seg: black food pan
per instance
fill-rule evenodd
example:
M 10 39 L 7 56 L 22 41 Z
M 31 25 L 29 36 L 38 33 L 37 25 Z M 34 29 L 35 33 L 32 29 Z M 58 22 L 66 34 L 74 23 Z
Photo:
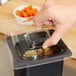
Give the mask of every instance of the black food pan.
M 43 49 L 42 46 L 43 42 L 48 38 L 51 36 L 54 31 L 55 30 L 46 30 L 44 31 L 44 30 L 42 31 L 29 33 L 27 34 L 28 33 L 25 34 L 17 35 L 14 44 L 11 36 L 10 38 L 8 35 L 7 39 L 6 37 L 7 43 L 12 53 L 14 62 L 14 68 L 18 69 L 22 68 L 35 66 L 43 64 L 55 62 L 61 60 L 63 60 L 65 56 L 66 57 L 71 56 L 72 53 L 71 52 L 67 46 L 66 46 L 62 40 L 61 38 L 60 40 L 57 44 L 53 46 L 49 46 L 47 49 Z M 50 50 L 47 50 L 48 49 Z

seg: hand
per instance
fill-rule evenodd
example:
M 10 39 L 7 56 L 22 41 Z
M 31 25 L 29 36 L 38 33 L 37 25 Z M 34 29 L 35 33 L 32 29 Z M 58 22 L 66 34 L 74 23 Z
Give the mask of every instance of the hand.
M 46 40 L 43 44 L 43 47 L 44 49 L 48 47 L 49 46 L 51 46 L 57 44 L 60 39 L 69 29 L 70 27 L 71 29 L 71 27 L 76 21 L 76 0 L 70 1 L 72 0 L 46 0 L 46 1 L 42 9 L 34 18 L 35 19 L 33 19 L 38 29 L 41 29 L 41 25 L 43 24 L 47 24 L 51 25 L 53 23 L 55 30 L 55 31 L 50 38 Z

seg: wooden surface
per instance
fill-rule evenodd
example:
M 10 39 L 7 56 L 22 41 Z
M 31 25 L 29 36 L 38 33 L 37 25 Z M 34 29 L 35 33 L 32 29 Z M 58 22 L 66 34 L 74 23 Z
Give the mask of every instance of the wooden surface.
M 15 18 L 12 13 L 13 13 L 14 8 L 18 7 L 17 6 L 23 5 L 26 4 L 24 5 L 29 4 L 34 4 L 40 6 L 42 6 L 45 0 L 39 0 L 41 1 L 35 0 L 11 0 L 7 2 L 7 3 L 0 6 L 0 32 L 6 35 L 14 35 L 24 33 L 26 32 L 35 30 L 36 26 L 35 28 L 35 25 L 30 26 L 26 26 L 20 25 L 16 22 Z
M 17 24 L 16 20 L 14 20 L 14 16 L 12 14 L 14 8 L 20 5 L 27 4 L 28 3 L 35 4 L 41 6 L 42 6 L 45 0 L 12 0 L 10 1 L 5 4 L 1 6 L 0 7 L 0 32 L 6 35 L 14 35 L 19 34 L 33 30 L 37 29 L 36 28 L 35 25 L 29 26 L 25 27 L 27 26 L 24 26 Z M 65 42 L 72 51 L 73 53 L 73 57 L 76 58 L 76 26 L 73 26 L 63 37 L 64 42 Z M 47 27 L 46 25 L 45 27 Z M 48 27 L 49 29 L 49 26 Z
M 65 43 L 66 45 L 67 43 L 67 45 L 71 50 L 73 54 L 72 57 L 75 58 L 76 58 L 76 25 L 74 25 L 63 37 L 63 39 Z
M 38 0 L 40 1 L 36 0 L 11 0 L 6 3 L 0 6 L 0 20 L 9 20 L 14 19 L 14 17 L 12 13 L 13 13 L 14 8 L 18 7 L 17 6 L 29 4 L 34 4 L 40 6 L 42 6 L 45 0 Z

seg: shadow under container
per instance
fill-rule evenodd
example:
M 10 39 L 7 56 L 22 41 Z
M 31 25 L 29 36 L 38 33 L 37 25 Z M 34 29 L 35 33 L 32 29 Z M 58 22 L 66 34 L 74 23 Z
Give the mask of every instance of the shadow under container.
M 41 46 L 43 42 L 44 41 L 50 36 L 52 35 L 53 31 L 54 30 L 46 30 L 48 31 L 43 31 L 35 33 L 23 34 L 11 37 L 7 37 L 6 41 L 7 40 L 8 47 L 10 48 L 13 58 L 13 62 L 14 68 L 13 66 L 14 72 L 14 76 L 62 76 L 63 68 L 63 63 L 65 58 L 66 60 L 66 58 L 71 56 L 72 54 L 68 47 L 64 44 L 63 40 L 59 39 L 61 40 L 57 43 L 57 45 L 49 47 L 50 49 L 53 53 L 48 55 L 39 56 L 35 56 L 27 58 L 24 59 L 23 56 L 24 53 L 27 52 L 27 51 L 30 47 L 30 50 L 34 50 L 41 49 Z

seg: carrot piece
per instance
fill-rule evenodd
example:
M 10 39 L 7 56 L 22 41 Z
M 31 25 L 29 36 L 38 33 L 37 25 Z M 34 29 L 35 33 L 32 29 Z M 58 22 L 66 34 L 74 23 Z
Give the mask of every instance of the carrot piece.
M 26 11 L 29 16 L 32 16 L 32 10 L 28 10 Z
M 38 12 L 37 8 L 33 9 L 37 12 Z
M 29 4 L 28 8 L 31 9 L 33 9 L 31 4 L 30 6 Z
M 38 10 L 36 8 L 32 10 L 33 15 L 37 14 L 38 12 Z
M 28 17 L 28 14 L 24 11 L 22 11 L 22 13 L 24 17 Z
M 21 10 L 17 10 L 16 13 L 18 16 L 23 17 L 28 17 L 33 16 L 38 13 L 38 10 L 37 9 L 32 7 L 32 5 L 28 5 L 30 6 L 26 7 L 20 11 Z
M 26 12 L 26 11 L 30 9 L 27 7 L 26 6 L 23 10 Z
M 21 17 L 23 17 L 22 13 L 19 9 L 18 11 L 17 9 L 16 14 L 17 15 Z
M 31 4 L 30 6 L 29 4 L 29 6 L 24 8 L 25 11 L 32 9 L 33 9 Z

